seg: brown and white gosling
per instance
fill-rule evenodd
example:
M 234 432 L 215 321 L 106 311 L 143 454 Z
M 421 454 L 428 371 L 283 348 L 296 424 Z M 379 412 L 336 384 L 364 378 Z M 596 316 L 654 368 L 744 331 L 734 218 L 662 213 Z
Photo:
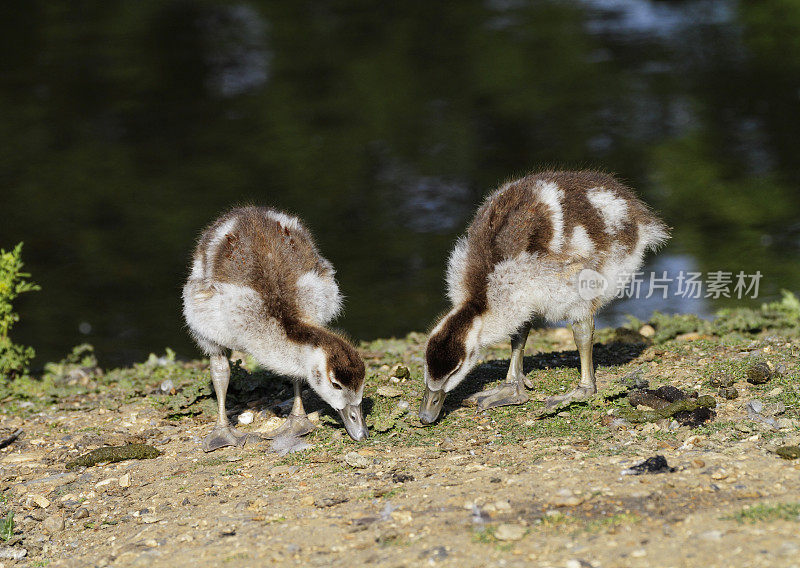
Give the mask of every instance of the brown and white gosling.
M 550 321 L 570 320 L 582 367 L 579 386 L 567 394 L 549 398 L 546 404 L 551 407 L 565 401 L 584 399 L 596 393 L 592 351 L 595 313 L 628 284 L 633 273 L 640 267 L 646 249 L 655 249 L 669 238 L 668 229 L 632 191 L 610 175 L 593 171 L 551 171 L 529 175 L 503 185 L 486 199 L 477 212 L 465 236 L 458 240 L 450 256 L 447 271 L 448 294 L 453 306 L 431 331 L 425 354 L 425 392 L 420 410 L 420 421 L 432 424 L 440 413 L 446 394 L 461 382 L 479 359 L 481 348 L 511 336 L 512 356 L 504 384 L 473 396 L 480 410 L 503 405 L 521 404 L 529 400 L 524 388 L 533 386 L 522 371 L 523 351 L 533 319 L 540 316 Z
M 323 326 L 340 312 L 342 301 L 331 264 L 319 254 L 310 234 L 297 218 L 269 208 L 245 207 L 235 209 L 220 217 L 203 232 L 194 252 L 190 275 L 183 289 L 183 310 L 186 321 L 197 344 L 210 358 L 212 379 L 218 402 L 218 418 L 214 429 L 203 441 L 203 451 L 210 451 L 229 445 L 244 445 L 246 435 L 231 428 L 226 414 L 225 403 L 230 371 L 226 348 L 249 352 L 264 368 L 294 378 L 294 405 L 288 419 L 275 435 L 301 436 L 314 429 L 303 408 L 300 383 L 303 379 L 341 415 L 348 434 L 356 441 L 368 437 L 361 410 L 366 367 L 353 345 Z

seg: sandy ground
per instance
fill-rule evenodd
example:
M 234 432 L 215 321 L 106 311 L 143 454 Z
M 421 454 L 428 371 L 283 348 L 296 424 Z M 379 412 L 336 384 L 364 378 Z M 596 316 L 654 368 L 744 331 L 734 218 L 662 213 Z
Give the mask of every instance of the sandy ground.
M 798 339 L 764 338 L 729 341 L 689 337 L 652 347 L 611 344 L 596 349 L 601 388 L 639 368 L 652 385 L 669 384 L 717 397 L 716 420 L 693 430 L 669 420 L 637 425 L 611 419 L 627 404 L 620 398 L 566 409 L 554 416 L 540 416 L 543 396 L 563 390 L 577 380 L 576 355 L 567 335 L 560 330 L 532 333 L 525 367 L 540 386 L 524 406 L 479 412 L 461 405 L 465 396 L 502 377 L 508 362 L 507 345 L 491 350 L 484 365 L 448 400 L 445 417 L 431 427 L 421 428 L 414 416 L 421 392 L 421 336 L 363 345 L 369 369 L 368 407 L 372 418 L 394 416 L 364 443 L 351 442 L 320 401 L 309 394 L 307 409 L 323 411 L 318 430 L 307 438 L 314 448 L 280 457 L 265 440 L 251 439 L 246 446 L 203 454 L 199 445 L 212 426 L 210 415 L 170 417 L 163 402 L 185 389 L 180 368 L 203 373 L 201 363 L 173 364 L 174 391 L 160 394 L 163 375 L 138 369 L 138 387 L 91 378 L 77 381 L 72 394 L 31 401 L 5 401 L 0 420 L 0 437 L 21 428 L 23 436 L 0 451 L 4 511 L 14 511 L 14 534 L 5 545 L 28 554 L 20 560 L 0 559 L 3 566 L 261 566 L 275 564 L 303 566 L 554 566 L 565 567 L 800 566 L 800 460 L 783 460 L 774 453 L 777 447 L 798 442 Z M 289 395 L 287 384 L 263 392 L 254 391 L 234 397 L 232 417 L 253 410 L 256 419 L 239 428 L 254 432 L 277 425 L 275 404 Z M 96 447 L 144 442 L 160 450 L 160 457 L 67 470 L 64 463 Z M 622 475 L 624 469 L 659 453 L 676 471 L 644 475 Z M 768 383 L 754 386 L 745 381 L 751 363 L 763 359 L 776 371 Z M 728 376 L 740 394 L 734 401 L 721 397 L 709 381 Z M 764 403 L 763 416 L 748 415 L 745 404 L 755 398 Z M 393 377 L 396 362 L 412 370 L 409 378 Z

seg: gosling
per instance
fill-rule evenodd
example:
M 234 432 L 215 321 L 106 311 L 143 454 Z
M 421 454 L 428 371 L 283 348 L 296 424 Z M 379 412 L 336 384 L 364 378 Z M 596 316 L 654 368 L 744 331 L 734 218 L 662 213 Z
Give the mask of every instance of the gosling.
M 453 390 L 477 363 L 482 348 L 511 336 L 512 353 L 506 380 L 499 386 L 472 396 L 479 410 L 523 403 L 529 398 L 525 390 L 534 386 L 523 374 L 523 350 L 534 318 L 571 322 L 580 358 L 580 382 L 577 388 L 563 395 L 548 398 L 545 405 L 552 407 L 564 402 L 584 399 L 597 392 L 592 356 L 594 315 L 624 288 L 641 265 L 646 250 L 654 250 L 669 238 L 669 229 L 630 189 L 610 175 L 594 171 L 551 171 L 532 174 L 505 184 L 488 197 L 478 210 L 465 236 L 457 241 L 449 259 L 446 278 L 452 309 L 434 326 L 425 350 L 425 391 L 419 414 L 422 422 L 429 425 L 438 418 L 447 392 Z
M 218 418 L 212 432 L 203 440 L 203 450 L 207 452 L 226 446 L 242 446 L 247 436 L 232 428 L 227 417 L 225 404 L 230 372 L 226 348 L 248 352 L 265 368 L 294 379 L 294 404 L 288 419 L 272 436 L 302 436 L 315 428 L 305 414 L 301 397 L 301 381 L 305 379 L 317 394 L 338 411 L 351 438 L 359 442 L 368 436 L 361 410 L 366 365 L 348 341 L 324 327 L 341 311 L 342 301 L 331 263 L 320 255 L 309 232 L 297 218 L 270 208 L 242 207 L 224 214 L 203 232 L 194 252 L 190 274 L 183 290 L 183 313 L 192 335 L 198 345 L 210 358 L 211 376 L 218 402 Z

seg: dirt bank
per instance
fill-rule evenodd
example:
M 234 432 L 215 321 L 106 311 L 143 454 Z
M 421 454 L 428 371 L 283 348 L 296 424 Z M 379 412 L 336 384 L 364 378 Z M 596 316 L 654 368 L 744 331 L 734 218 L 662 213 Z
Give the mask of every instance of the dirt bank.
M 20 428 L 24 434 L 0 451 L 4 512 L 13 511 L 14 526 L 5 545 L 28 554 L 20 560 L 0 559 L 7 566 L 260 566 L 277 563 L 301 566 L 690 566 L 800 566 L 800 460 L 780 459 L 775 449 L 800 442 L 798 339 L 794 334 L 709 336 L 691 333 L 653 345 L 639 334 L 603 332 L 594 353 L 603 397 L 544 416 L 542 400 L 577 381 L 577 354 L 566 329 L 532 332 L 524 364 L 537 385 L 528 404 L 479 413 L 461 404 L 469 394 L 503 378 L 508 362 L 508 345 L 491 348 L 483 364 L 447 400 L 443 419 L 423 429 L 414 416 L 421 394 L 422 334 L 361 345 L 369 369 L 366 401 L 372 437 L 360 445 L 348 439 L 335 416 L 310 393 L 306 409 L 317 412 L 319 428 L 307 438 L 314 448 L 282 457 L 254 438 L 246 446 L 204 454 L 199 445 L 211 426 L 213 402 L 203 362 L 176 362 L 168 355 L 128 369 L 100 372 L 87 352 L 51 371 L 51 378 L 27 392 L 6 397 L 0 417 L 0 439 Z M 664 384 L 715 397 L 715 418 L 695 429 L 670 419 L 635 424 L 622 418 L 630 407 L 622 378 L 646 380 L 652 389 Z M 238 428 L 255 433 L 275 427 L 290 395 L 289 384 L 245 364 L 234 371 L 230 416 L 253 413 L 253 421 Z M 148 444 L 161 452 L 156 458 L 66 469 L 66 463 L 95 448 L 130 443 Z M 623 476 L 623 470 L 654 455 L 663 455 L 675 472 Z M 759 364 L 769 369 L 764 383 L 747 382 Z

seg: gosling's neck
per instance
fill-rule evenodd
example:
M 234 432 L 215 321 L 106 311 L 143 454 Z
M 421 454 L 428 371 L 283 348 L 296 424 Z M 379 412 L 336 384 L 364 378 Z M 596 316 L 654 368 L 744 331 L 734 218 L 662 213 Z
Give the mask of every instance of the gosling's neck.
M 261 365 L 277 373 L 299 378 L 307 379 L 315 369 L 324 368 L 327 356 L 321 345 L 320 337 L 328 331 L 303 322 L 290 322 L 275 333 L 275 337 L 266 337 L 258 339 L 256 348 L 250 349 L 253 355 Z

